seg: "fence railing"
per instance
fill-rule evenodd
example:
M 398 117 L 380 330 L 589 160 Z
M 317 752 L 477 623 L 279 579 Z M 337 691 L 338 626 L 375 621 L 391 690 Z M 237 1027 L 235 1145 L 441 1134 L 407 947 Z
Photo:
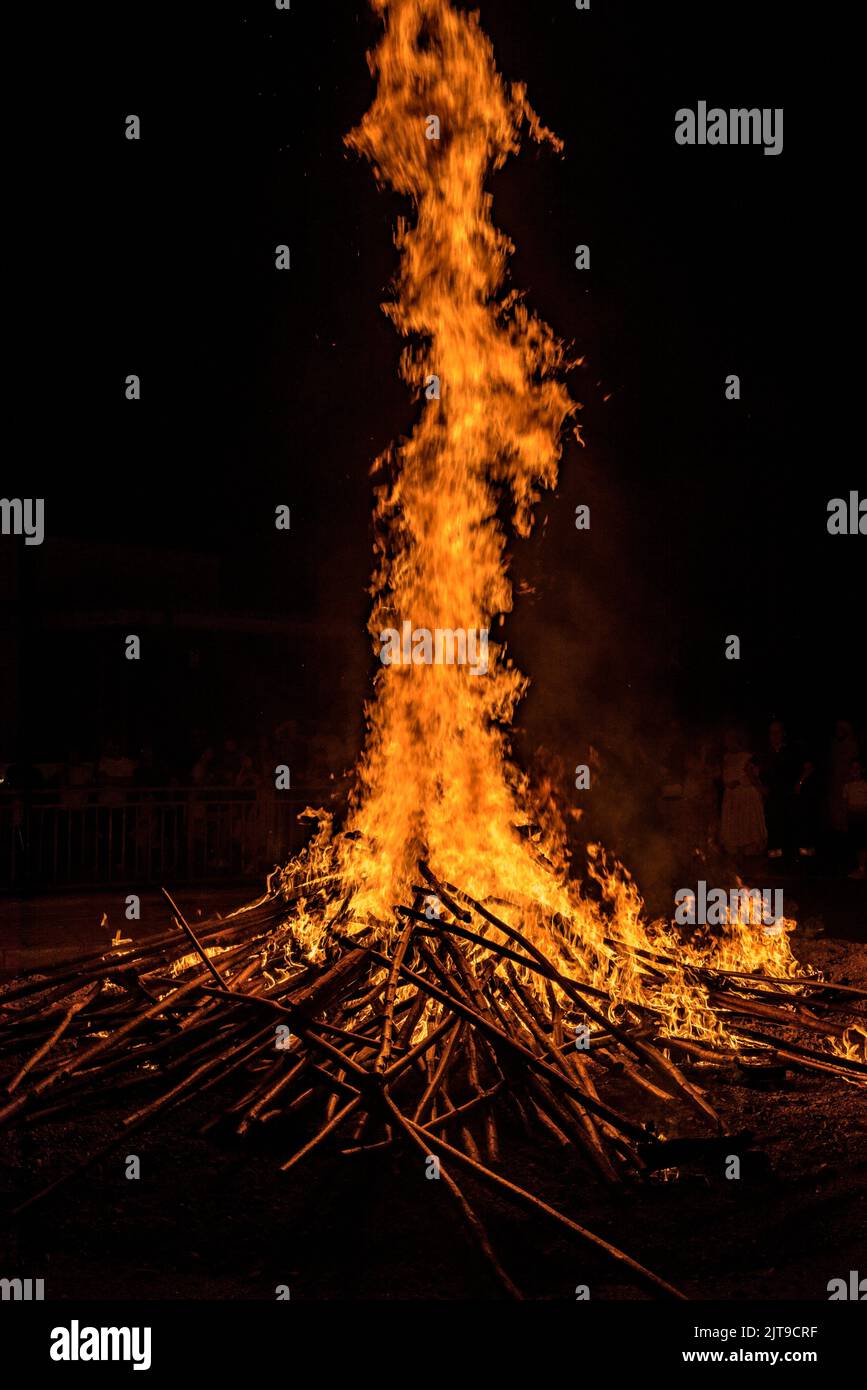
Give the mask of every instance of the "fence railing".
M 150 788 L 134 789 L 104 787 L 45 791 L 0 792 L 0 891 L 14 893 L 119 885 L 133 886 L 254 881 L 299 850 L 310 836 L 309 823 L 297 820 L 306 805 L 326 805 L 331 792 L 310 787 L 289 793 L 255 788 Z

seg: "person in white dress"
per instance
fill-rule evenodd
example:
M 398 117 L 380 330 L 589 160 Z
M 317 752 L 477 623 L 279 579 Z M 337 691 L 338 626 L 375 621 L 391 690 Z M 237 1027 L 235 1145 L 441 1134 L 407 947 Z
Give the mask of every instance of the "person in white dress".
M 758 769 L 754 759 L 737 730 L 732 729 L 726 732 L 722 772 L 724 788 L 721 817 L 720 836 L 723 847 L 731 854 L 750 856 L 763 853 L 767 845 L 767 832 Z

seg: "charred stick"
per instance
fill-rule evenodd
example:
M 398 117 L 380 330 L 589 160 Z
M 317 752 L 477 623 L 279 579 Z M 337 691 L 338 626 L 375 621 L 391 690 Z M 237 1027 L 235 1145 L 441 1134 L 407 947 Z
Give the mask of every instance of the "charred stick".
M 389 973 L 385 994 L 385 1006 L 381 1044 L 374 1065 L 374 1072 L 381 1074 L 386 1070 L 390 1056 L 394 1023 L 394 1007 L 400 969 L 413 934 L 414 926 L 411 921 L 404 929 L 397 944 Z
M 503 1079 L 494 1084 L 494 1086 L 456 1107 L 453 1112 L 430 1119 L 421 1127 L 426 1130 L 439 1129 L 451 1121 L 459 1119 L 475 1110 L 487 1105 L 496 1095 L 500 1093 L 505 1083 Z
M 338 1084 L 333 1087 L 326 1106 L 326 1110 L 325 1114 L 326 1120 L 330 1120 L 335 1112 L 342 1092 L 338 1087 L 345 1081 L 346 1073 L 344 1067 L 338 1071 L 336 1080 Z M 314 1069 L 321 1073 L 323 1069 L 314 1063 Z
M 50 1196 L 110 1153 L 121 1144 L 127 1143 L 130 1134 L 146 1125 L 153 1118 L 154 1110 L 149 1108 L 122 1123 L 120 1132 L 95 1150 L 73 1168 L 38 1191 L 15 1208 L 12 1214 L 16 1216 Z M 210 1067 L 217 1065 L 222 1058 L 216 1058 L 205 1064 L 161 1100 L 166 1108 L 185 1103 L 196 1093 L 190 1090 L 192 1083 Z
M 7 1092 L 11 1095 L 29 1071 L 46 1056 L 54 1044 L 64 1033 L 76 1014 L 92 1000 L 99 989 L 98 982 L 92 985 L 84 997 L 74 1001 L 67 1009 L 51 1034 L 25 1062 L 7 1086 Z
M 750 999 L 733 996 L 730 992 L 711 991 L 709 997 L 719 1008 L 733 1014 L 749 1016 L 775 1023 L 800 1031 L 814 1032 L 824 1036 L 833 1034 L 841 1036 L 849 1024 L 836 1024 L 829 1020 L 821 1020 Z
M 217 969 L 213 962 L 204 949 L 193 930 L 165 887 L 163 886 L 161 890 L 173 913 L 175 922 L 185 934 L 206 967 L 218 983 L 228 989 L 229 985 Z
M 400 968 L 402 976 L 445 1004 L 515 1056 L 521 1058 L 536 1070 L 562 1089 L 567 1089 L 592 1111 L 608 1121 L 617 1129 L 635 1139 L 644 1139 L 646 1135 L 645 1127 L 635 1124 L 624 1116 L 586 1095 L 575 1083 L 564 1077 L 560 1071 L 538 1058 L 525 1047 L 508 1036 L 453 993 L 447 993 L 431 982 L 404 966 Z M 380 954 L 373 948 L 367 948 L 376 959 Z
M 492 1247 L 485 1228 L 454 1179 L 442 1168 L 440 1174 L 448 1191 L 456 1203 L 467 1226 L 478 1242 L 481 1249 L 501 1285 L 510 1297 L 522 1301 L 523 1296 L 501 1265 Z M 418 1148 L 426 1161 L 430 1155 L 425 1131 L 408 1120 L 396 1106 L 390 1097 L 386 1096 L 385 1101 L 396 1122 L 412 1146 Z
M 288 1171 L 310 1153 L 332 1132 L 346 1119 L 359 1108 L 364 1097 L 358 1096 L 351 1100 L 318 1130 L 316 1134 L 299 1150 L 289 1159 L 281 1165 L 281 1171 Z
M 423 859 L 418 859 L 418 868 L 428 884 L 434 889 L 436 897 L 441 901 L 458 921 L 468 923 L 472 920 L 470 913 L 461 908 L 454 900 L 448 892 L 446 888 L 435 875 Z
M 400 1028 L 396 1037 L 394 1047 L 402 1049 L 411 1047 L 413 1035 L 429 1002 L 426 996 L 420 990 L 416 992 L 407 1015 Z
M 595 1020 L 602 1028 L 606 1028 L 626 1046 L 649 1064 L 654 1071 L 668 1079 L 693 1106 L 721 1130 L 722 1124 L 719 1117 L 698 1089 L 691 1084 L 673 1064 L 658 1054 L 655 1049 L 637 1039 L 627 1031 L 611 1023 L 589 1005 L 581 996 L 582 988 L 558 972 L 554 972 L 561 987 L 574 999 L 577 993 L 579 1002 L 587 1015 Z M 491 914 L 484 912 L 485 916 L 513 938 L 518 939 L 541 964 L 547 964 L 544 955 L 519 932 Z M 508 963 L 506 969 L 514 969 Z
M 297 1080 L 311 1064 L 309 1059 L 303 1058 L 287 1073 L 277 1081 L 257 1100 L 250 1107 L 237 1126 L 236 1133 L 243 1136 L 254 1120 L 258 1119 L 263 1110 L 283 1091 Z
M 842 1075 L 849 1072 L 860 1077 L 867 1077 L 867 1064 L 853 1058 L 845 1058 L 837 1054 L 820 1052 L 755 1030 L 744 1028 L 735 1024 L 738 1034 L 769 1045 L 781 1056 L 800 1061 L 805 1065 L 819 1066 L 822 1070 L 830 1070 Z
M 579 1225 L 556 1209 L 522 1188 L 489 1169 L 429 1131 L 423 1131 L 405 1116 L 401 1118 L 436 1149 L 507 1194 L 518 1204 L 545 1214 L 609 1256 L 631 1272 L 640 1281 L 669 1298 L 685 1300 L 686 1296 L 678 1289 L 633 1259 L 623 1251 Z M 386 1097 L 386 1103 L 395 1108 L 390 1100 Z
M 419 1122 L 426 1108 L 436 1094 L 444 1078 L 455 1043 L 462 1032 L 466 1028 L 466 1024 L 458 1020 L 453 1026 L 447 1037 L 441 1056 L 434 1070 L 428 1085 L 418 1103 L 413 1117 L 415 1121 Z
M 489 1164 L 499 1162 L 499 1141 L 495 1118 L 491 1106 L 486 1106 L 484 1116 L 486 1151 Z M 479 1073 L 478 1058 L 478 1051 L 473 1030 L 468 1032 L 468 1072 L 470 1083 L 480 1097 L 484 1094 Z M 502 1078 L 493 1089 L 495 1093 L 503 1083 Z

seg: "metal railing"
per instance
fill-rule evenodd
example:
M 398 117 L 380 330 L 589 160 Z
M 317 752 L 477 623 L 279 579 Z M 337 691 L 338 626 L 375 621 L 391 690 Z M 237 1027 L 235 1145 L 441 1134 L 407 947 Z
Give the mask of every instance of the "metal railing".
M 18 893 L 107 886 L 240 882 L 261 880 L 266 872 L 298 851 L 310 836 L 309 822 L 298 822 L 299 813 L 308 805 L 326 805 L 333 790 L 308 788 L 290 792 L 253 788 L 101 788 L 0 792 L 0 892 Z

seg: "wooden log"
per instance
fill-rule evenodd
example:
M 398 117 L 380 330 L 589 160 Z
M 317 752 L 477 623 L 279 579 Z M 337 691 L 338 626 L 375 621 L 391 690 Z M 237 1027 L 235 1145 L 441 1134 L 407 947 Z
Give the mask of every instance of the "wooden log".
M 511 1299 L 522 1300 L 524 1296 L 503 1268 L 494 1251 L 484 1226 L 452 1176 L 441 1168 L 440 1175 L 448 1192 L 456 1203 L 468 1229 L 474 1236 L 498 1281 Z M 426 1160 L 430 1153 L 425 1131 L 406 1119 L 388 1095 L 385 1095 L 385 1102 L 398 1125 L 410 1143 L 417 1148 Z
M 646 1132 L 645 1127 L 634 1123 L 618 1112 L 586 1095 L 575 1083 L 567 1079 L 554 1067 L 538 1058 L 526 1048 L 513 1040 L 453 993 L 448 993 L 403 965 L 401 972 L 403 978 L 416 984 L 469 1021 L 474 1022 L 479 1030 L 547 1077 L 558 1087 L 568 1089 L 584 1104 L 595 1113 L 603 1117 L 623 1133 L 633 1138 L 642 1138 Z M 367 948 L 375 958 L 381 955 L 373 948 Z
M 404 929 L 397 944 L 389 973 L 385 994 L 385 1006 L 381 1042 L 374 1064 L 374 1071 L 381 1074 L 387 1069 L 391 1049 L 394 1021 L 393 1017 L 396 993 L 400 970 L 414 930 L 413 923 L 409 922 Z
M 163 886 L 161 891 L 173 912 L 175 922 L 185 934 L 199 956 L 203 963 L 213 976 L 217 983 L 224 986 L 228 989 L 229 985 L 217 969 L 213 961 L 207 954 L 193 930 L 165 887 Z
M 281 1171 L 288 1171 L 314 1150 L 332 1132 L 362 1105 L 363 1096 L 359 1096 L 351 1100 L 326 1122 L 308 1142 L 289 1159 L 281 1165 Z
M 11 1095 L 25 1077 L 46 1055 L 64 1033 L 78 1012 L 87 1006 L 93 999 L 100 988 L 99 983 L 95 981 L 81 998 L 73 1001 L 64 1013 L 60 1021 L 48 1037 L 24 1063 L 6 1087 L 7 1093 Z
M 423 1132 L 404 1115 L 404 1122 L 425 1135 L 425 1141 L 442 1153 L 507 1195 L 519 1205 L 549 1217 L 604 1253 L 633 1275 L 639 1282 L 668 1298 L 686 1301 L 686 1295 L 615 1246 L 576 1223 L 559 1211 L 516 1184 L 487 1168 L 429 1130 Z

